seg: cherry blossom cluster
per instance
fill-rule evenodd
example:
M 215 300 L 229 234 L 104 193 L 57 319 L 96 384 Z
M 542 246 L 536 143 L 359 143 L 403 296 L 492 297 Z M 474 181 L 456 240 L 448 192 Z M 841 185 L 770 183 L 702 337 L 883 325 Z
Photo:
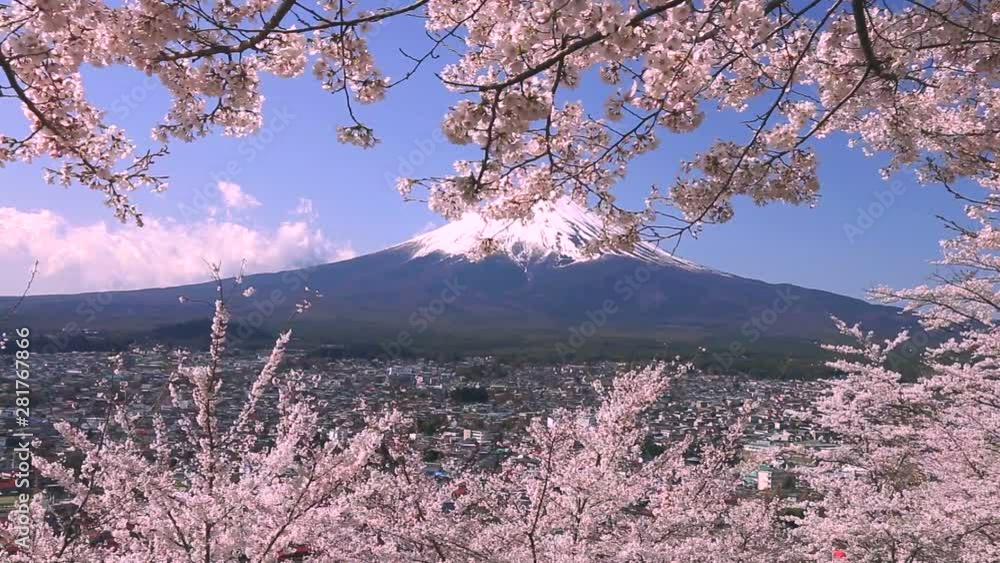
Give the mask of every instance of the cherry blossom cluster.
M 420 188 L 433 209 L 450 218 L 476 207 L 495 219 L 528 220 L 534 204 L 568 194 L 598 210 L 609 224 L 654 238 L 695 233 L 702 224 L 729 220 L 737 195 L 761 204 L 776 201 L 813 205 L 818 193 L 816 141 L 838 132 L 867 152 L 887 154 L 886 174 L 915 167 L 922 181 L 951 187 L 968 178 L 986 187 L 1000 182 L 994 150 L 1000 140 L 998 73 L 1000 66 L 1000 4 L 995 0 L 877 3 L 864 0 L 821 0 L 799 4 L 782 0 L 661 0 L 657 2 L 418 0 L 402 6 L 305 0 L 222 0 L 198 4 L 180 1 L 28 0 L 0 6 L 0 97 L 15 100 L 24 111 L 26 128 L 0 134 L 0 163 L 51 157 L 50 181 L 81 184 L 103 193 L 120 218 L 142 220 L 128 193 L 140 188 L 162 189 L 167 184 L 154 165 L 172 141 L 190 141 L 210 134 L 251 135 L 261 127 L 261 74 L 294 79 L 310 71 L 321 87 L 341 99 L 348 118 L 335 129 L 338 141 L 372 148 L 379 137 L 356 113 L 357 103 L 373 103 L 418 71 L 434 72 L 456 100 L 442 121 L 447 139 L 469 147 L 470 155 L 435 177 L 400 179 L 404 196 Z M 153 132 L 154 146 L 143 150 L 89 101 L 81 77 L 82 67 L 128 66 L 159 79 L 173 103 Z M 675 180 L 667 178 L 651 191 L 645 209 L 630 212 L 617 204 L 614 188 L 627 180 L 631 161 L 660 147 L 664 139 L 697 130 L 716 112 L 745 114 L 746 130 L 671 160 L 685 159 Z M 427 42 L 422 51 L 401 51 L 409 70 L 394 79 L 381 72 L 373 43 L 386 40 L 377 27 L 391 19 L 425 25 Z M 594 105 L 589 91 L 599 91 L 603 100 Z
M 36 470 L 65 489 L 68 500 L 36 495 L 30 509 L 35 526 L 29 550 L 12 550 L 9 561 L 276 561 L 308 544 L 316 548 L 351 543 L 350 532 L 339 525 L 349 508 L 347 492 L 365 477 L 385 435 L 398 418 L 392 413 L 369 418 L 367 427 L 347 438 L 323 433 L 318 403 L 305 391 L 315 383 L 296 372 L 282 374 L 281 365 L 291 332 L 282 333 L 257 377 L 251 383 L 237 419 L 225 424 L 220 415 L 228 376 L 226 348 L 229 316 L 220 281 L 220 296 L 215 305 L 207 364 L 195 364 L 188 353 L 176 354 L 177 366 L 152 410 L 135 409 L 126 384 L 114 385 L 105 394 L 109 407 L 95 437 L 63 421 L 55 425 L 69 451 L 83 456 L 80 468 L 72 469 L 65 459 L 35 460 Z M 277 395 L 275 432 L 267 433 L 262 400 L 269 392 Z
M 390 471 L 372 480 L 355 502 L 369 535 L 363 541 L 370 545 L 369 560 L 392 561 L 632 561 L 731 561 L 771 557 L 780 553 L 783 525 L 776 500 L 732 499 L 741 473 L 749 467 L 733 458 L 743 426 L 737 423 L 726 436 L 692 436 L 666 445 L 666 451 L 651 459 L 643 459 L 638 445 L 649 429 L 641 414 L 660 400 L 669 379 L 661 365 L 619 375 L 608 389 L 596 384 L 600 402 L 596 409 L 561 410 L 532 422 L 525 438 L 495 472 L 449 466 L 455 477 L 440 484 L 421 476 L 419 458 L 404 451 L 395 456 Z M 702 462 L 695 466 L 685 461 L 693 447 L 699 449 Z M 683 371 L 670 370 L 672 377 L 683 376 Z
M 1000 560 L 1000 313 L 1000 238 L 996 229 L 1000 214 L 1000 189 L 990 183 L 981 199 L 966 198 L 969 223 L 951 223 L 958 234 L 943 243 L 940 269 L 932 284 L 905 290 L 876 288 L 873 296 L 891 302 L 903 301 L 909 311 L 917 315 L 933 344 L 921 354 L 904 353 L 917 340 L 904 333 L 891 340 L 880 341 L 872 333 L 840 323 L 840 328 L 853 344 L 829 346 L 842 357 L 831 365 L 847 376 L 833 384 L 830 396 L 822 403 L 823 422 L 844 437 L 845 446 L 830 452 L 808 476 L 824 498 L 808 508 L 800 539 L 817 551 L 832 544 L 873 561 L 947 561 L 982 562 Z M 916 357 L 922 361 L 906 370 L 900 357 Z

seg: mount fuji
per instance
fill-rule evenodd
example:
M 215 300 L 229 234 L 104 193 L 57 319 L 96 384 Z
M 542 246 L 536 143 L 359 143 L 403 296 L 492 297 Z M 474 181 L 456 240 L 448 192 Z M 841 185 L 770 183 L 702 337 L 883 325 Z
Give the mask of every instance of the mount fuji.
M 534 216 L 530 222 L 486 220 L 476 213 L 468 213 L 458 220 L 395 247 L 411 249 L 414 258 L 437 255 L 463 258 L 475 254 L 482 239 L 491 239 L 498 253 L 526 268 L 550 261 L 561 266 L 591 261 L 599 257 L 587 249 L 602 235 L 604 227 L 599 218 L 580 205 L 566 198 L 553 203 L 546 202 L 535 206 Z M 678 258 L 647 242 L 639 242 L 631 252 L 616 252 L 611 255 L 659 265 L 668 265 L 693 270 L 705 270 L 695 264 Z
M 247 276 L 245 283 L 257 290 L 252 297 L 232 300 L 232 330 L 244 345 L 267 342 L 285 323 L 306 288 L 324 294 L 292 325 L 305 345 L 362 354 L 547 354 L 557 352 L 591 356 L 646 356 L 685 346 L 733 350 L 737 356 L 765 349 L 785 351 L 804 346 L 815 349 L 815 341 L 834 334 L 831 314 L 887 334 L 910 323 L 898 310 L 823 291 L 744 278 L 682 260 L 649 243 L 639 243 L 633 250 L 596 256 L 586 251 L 603 230 L 599 219 L 579 205 L 565 200 L 538 207 L 530 223 L 490 221 L 473 214 L 384 250 L 343 261 L 288 271 Z M 178 296 L 211 302 L 217 294 L 213 283 L 177 287 L 91 294 L 30 297 L 17 310 L 17 320 L 64 342 L 59 349 L 82 346 L 98 337 L 113 340 L 204 340 L 210 308 L 195 303 L 179 304 Z M 495 252 L 482 260 L 469 259 L 484 238 L 491 240 Z

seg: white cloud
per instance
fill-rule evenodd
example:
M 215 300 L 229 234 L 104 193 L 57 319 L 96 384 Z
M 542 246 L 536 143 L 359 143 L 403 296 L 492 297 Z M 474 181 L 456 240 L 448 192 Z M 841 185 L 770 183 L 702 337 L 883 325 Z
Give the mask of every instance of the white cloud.
M 165 286 L 206 281 L 209 274 L 205 262 L 222 262 L 224 272 L 235 274 L 242 259 L 247 259 L 247 273 L 275 271 L 346 259 L 356 255 L 349 243 L 335 243 L 308 219 L 283 222 L 275 228 L 253 228 L 229 221 L 206 220 L 187 224 L 148 217 L 144 228 L 100 221 L 92 224 L 72 224 L 66 218 L 49 210 L 25 211 L 0 206 L 0 253 L 3 257 L 6 274 L 0 278 L 0 296 L 21 293 L 33 259 L 39 260 L 39 271 L 31 293 L 62 293 Z
M 243 191 L 242 187 L 238 184 L 224 181 L 218 181 L 218 187 L 222 196 L 223 204 L 228 208 L 243 209 L 261 207 L 261 202 L 251 195 Z

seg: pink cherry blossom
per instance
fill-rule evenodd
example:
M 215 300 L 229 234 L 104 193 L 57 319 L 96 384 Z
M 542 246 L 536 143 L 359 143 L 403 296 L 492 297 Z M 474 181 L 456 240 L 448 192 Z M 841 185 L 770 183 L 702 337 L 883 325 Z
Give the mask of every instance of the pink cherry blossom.
M 299 78 L 307 71 L 346 108 L 346 118 L 335 126 L 337 141 L 370 149 L 378 143 L 377 131 L 364 123 L 360 105 L 385 101 L 388 93 L 418 72 L 434 73 L 456 99 L 442 121 L 448 140 L 467 147 L 467 155 L 433 177 L 400 179 L 404 196 L 421 189 L 432 209 L 451 219 L 474 207 L 488 216 L 527 220 L 534 203 L 569 195 L 598 211 L 608 223 L 632 232 L 611 245 L 646 238 L 678 237 L 733 216 L 733 199 L 742 195 L 756 203 L 815 204 L 819 191 L 817 146 L 823 138 L 838 132 L 866 153 L 888 155 L 885 175 L 915 167 L 921 181 L 953 188 L 961 179 L 995 187 L 999 174 L 993 149 L 999 144 L 997 0 L 908 2 L 898 6 L 827 0 L 797 5 L 783 0 L 616 2 L 585 0 L 506 3 L 493 0 L 418 0 L 401 5 L 289 0 L 218 1 L 203 7 L 177 1 L 28 0 L 0 9 L 0 97 L 14 99 L 23 109 L 28 132 L 0 134 L 0 163 L 51 157 L 50 182 L 82 185 L 100 192 L 121 220 L 142 220 L 129 195 L 137 189 L 164 189 L 167 181 L 157 164 L 173 141 L 191 141 L 216 132 L 236 136 L 254 135 L 262 123 L 261 76 Z M 140 151 L 134 135 L 106 122 L 105 113 L 91 101 L 80 74 L 82 67 L 128 66 L 157 79 L 173 100 L 152 133 L 156 145 Z M 657 150 L 664 135 L 689 133 L 702 127 L 714 110 L 744 113 L 748 130 L 697 148 L 677 178 L 665 178 L 651 190 L 645 210 L 627 210 L 618 205 L 615 193 L 636 157 Z M 391 19 L 394 26 L 423 24 L 427 43 L 402 53 L 405 72 L 393 79 L 382 72 L 373 44 L 384 40 L 381 27 Z M 604 99 L 594 107 L 581 100 L 580 86 L 590 84 Z

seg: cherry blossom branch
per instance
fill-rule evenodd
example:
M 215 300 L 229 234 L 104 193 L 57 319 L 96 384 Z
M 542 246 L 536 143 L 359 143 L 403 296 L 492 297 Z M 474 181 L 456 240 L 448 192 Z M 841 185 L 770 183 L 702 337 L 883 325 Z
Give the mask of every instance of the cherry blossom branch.
M 13 304 L 0 316 L 0 322 L 6 321 L 13 315 L 23 302 L 29 293 L 37 275 L 39 263 L 36 259 L 32 267 L 29 272 L 29 277 L 24 289 Z

